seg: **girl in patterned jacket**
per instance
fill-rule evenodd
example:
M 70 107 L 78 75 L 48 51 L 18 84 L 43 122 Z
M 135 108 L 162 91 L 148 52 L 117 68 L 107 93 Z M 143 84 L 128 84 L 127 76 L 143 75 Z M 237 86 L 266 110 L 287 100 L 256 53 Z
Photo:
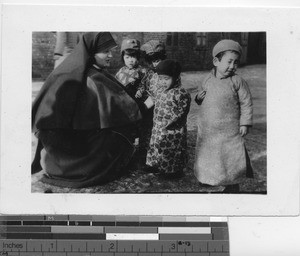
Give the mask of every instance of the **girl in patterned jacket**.
M 142 96 L 145 90 L 141 82 L 146 74 L 146 69 L 139 65 L 140 53 L 140 42 L 135 39 L 126 39 L 122 41 L 121 50 L 121 58 L 124 65 L 117 73 L 115 76 L 118 81 L 122 84 L 129 95 L 137 102 L 141 109 L 143 113 L 145 112 L 144 107 L 144 99 Z M 133 136 L 135 139 L 135 145 L 140 138 L 142 134 L 141 121 L 136 124 L 138 128 L 133 130 Z
M 176 178 L 181 177 L 187 162 L 187 157 L 186 153 L 187 147 L 187 117 L 190 107 L 191 98 L 189 93 L 182 87 L 180 78 L 181 66 L 177 61 L 169 60 L 165 60 L 160 62 L 156 68 L 156 71 L 158 75 L 158 82 L 156 91 L 154 91 L 154 101 L 155 105 L 154 110 L 153 126 L 149 149 L 147 153 L 147 159 L 146 163 L 149 169 L 152 169 L 153 172 L 157 171 L 166 178 Z
M 140 53 L 140 42 L 135 39 L 126 39 L 122 41 L 121 50 L 121 55 L 122 61 L 125 65 L 117 72 L 116 77 L 123 85 L 130 96 L 135 99 L 140 103 L 142 95 L 144 91 L 143 85 L 142 87 L 141 82 L 146 73 L 146 69 L 139 65 Z
M 153 91 L 155 91 L 156 85 L 158 80 L 158 76 L 156 72 L 156 67 L 161 61 L 166 59 L 166 54 L 165 45 L 162 41 L 156 40 L 150 40 L 141 46 L 141 50 L 144 54 L 144 60 L 148 63 L 149 67 L 147 70 L 146 74 L 142 80 L 141 85 L 144 89 L 142 100 L 146 102 L 153 98 Z M 141 134 L 139 142 L 139 163 L 142 170 L 146 172 L 151 171 L 146 165 L 146 161 L 147 153 L 149 149 L 150 139 L 153 126 L 153 111 L 154 107 L 149 107 L 152 104 L 148 104 L 148 109 L 143 112 L 143 118 L 141 124 Z

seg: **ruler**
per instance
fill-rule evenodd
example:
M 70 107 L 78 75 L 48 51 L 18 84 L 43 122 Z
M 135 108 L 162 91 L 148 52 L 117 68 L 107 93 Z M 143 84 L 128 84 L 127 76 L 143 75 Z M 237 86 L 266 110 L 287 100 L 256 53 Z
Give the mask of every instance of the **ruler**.
M 35 215 L 15 216 L 11 215 L 9 216 L 0 216 L 0 255 L 15 256 L 151 256 L 229 256 L 229 240 L 227 218 L 206 217 L 146 216 L 129 216 L 51 215 L 39 216 Z

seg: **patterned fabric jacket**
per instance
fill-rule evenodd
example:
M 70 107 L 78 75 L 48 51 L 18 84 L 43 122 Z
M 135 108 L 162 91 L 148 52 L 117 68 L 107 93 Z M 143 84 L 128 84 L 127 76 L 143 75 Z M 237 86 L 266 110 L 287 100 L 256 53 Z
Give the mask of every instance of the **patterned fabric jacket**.
M 153 98 L 156 90 L 157 90 L 158 76 L 154 69 L 149 69 L 148 68 L 147 73 L 144 77 L 141 82 L 141 85 L 144 89 L 145 95 L 146 99 L 150 94 Z
M 187 117 L 190 107 L 191 99 L 190 95 L 179 83 L 177 87 L 164 91 L 157 89 L 155 93 L 155 102 L 152 134 L 150 142 L 150 148 L 147 154 L 147 165 L 157 167 L 161 172 L 168 173 L 174 173 L 182 171 L 185 167 L 187 162 L 187 157 L 186 153 L 187 147 L 187 126 L 186 128 Z
M 146 69 L 140 66 L 136 67 L 137 68 L 130 69 L 126 66 L 123 66 L 117 73 L 115 77 L 119 80 L 119 82 L 123 84 L 127 91 L 131 96 L 135 98 L 135 95 L 138 90 L 142 93 L 145 91 L 143 86 L 141 83 L 142 80 L 146 74 Z

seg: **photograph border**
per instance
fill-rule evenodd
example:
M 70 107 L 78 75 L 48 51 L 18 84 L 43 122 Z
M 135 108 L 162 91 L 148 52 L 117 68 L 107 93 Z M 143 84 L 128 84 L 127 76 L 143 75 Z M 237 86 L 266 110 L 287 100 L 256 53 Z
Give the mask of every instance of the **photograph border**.
M 296 131 L 299 127 L 298 119 L 287 119 L 286 113 L 293 105 L 299 92 L 296 79 L 292 76 L 299 58 L 299 51 L 293 51 L 299 42 L 299 10 L 287 9 L 253 8 L 225 8 L 153 7 L 130 7 L 76 6 L 4 6 L 2 21 L 2 73 L 1 142 L 0 213 L 38 214 L 43 213 L 71 214 L 134 214 L 151 215 L 155 214 L 180 215 L 225 215 L 229 216 L 278 215 L 297 215 L 299 211 L 299 165 L 298 158 L 299 148 Z M 110 31 L 199 31 L 203 32 L 226 31 L 267 31 L 267 106 L 268 142 L 267 146 L 268 164 L 268 195 L 189 195 L 180 194 L 138 195 L 127 195 L 39 194 L 31 193 L 30 181 L 31 139 L 31 124 L 31 80 L 32 40 L 31 36 L 33 31 L 56 31 L 60 30 L 81 31 L 95 31 L 101 30 Z M 277 76 L 282 67 L 277 58 L 282 59 L 285 64 L 283 70 L 286 76 Z M 76 18 L 88 12 L 88 20 Z M 287 84 L 290 90 L 286 90 L 282 84 Z M 108 24 L 108 18 L 116 22 Z M 281 149 L 287 146 L 291 151 Z M 103 12 L 101 16 L 97 16 L 97 12 Z M 22 88 L 14 86 L 24 84 Z M 291 126 L 285 126 L 288 120 Z M 182 17 L 179 23 L 177 17 Z M 255 16 L 255 22 L 250 22 Z M 278 139 L 278 134 L 283 135 Z M 14 17 L 20 17 L 17 21 Z M 278 124 L 279 118 L 282 123 Z M 22 20 L 21 25 L 18 20 Z

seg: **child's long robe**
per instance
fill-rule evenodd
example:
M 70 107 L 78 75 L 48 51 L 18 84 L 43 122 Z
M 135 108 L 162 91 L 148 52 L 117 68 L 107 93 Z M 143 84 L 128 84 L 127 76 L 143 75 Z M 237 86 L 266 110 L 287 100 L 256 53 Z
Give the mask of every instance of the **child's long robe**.
M 153 126 L 149 149 L 147 153 L 147 165 L 158 168 L 159 171 L 163 173 L 175 173 L 183 171 L 187 163 L 187 117 L 190 107 L 191 98 L 189 93 L 179 84 L 177 87 L 170 89 L 166 91 L 162 91 L 155 93 L 155 104 L 154 111 Z
M 196 157 L 194 169 L 195 175 L 201 183 L 212 185 L 227 185 L 240 183 L 248 176 L 252 176 L 252 170 L 248 154 L 245 147 L 243 138 L 238 131 L 241 125 L 252 126 L 252 100 L 250 91 L 246 82 L 240 77 L 236 75 L 227 78 L 221 79 L 215 77 L 213 71 L 204 82 L 202 87 L 206 92 L 205 98 L 199 108 L 198 125 L 198 132 L 196 148 Z

